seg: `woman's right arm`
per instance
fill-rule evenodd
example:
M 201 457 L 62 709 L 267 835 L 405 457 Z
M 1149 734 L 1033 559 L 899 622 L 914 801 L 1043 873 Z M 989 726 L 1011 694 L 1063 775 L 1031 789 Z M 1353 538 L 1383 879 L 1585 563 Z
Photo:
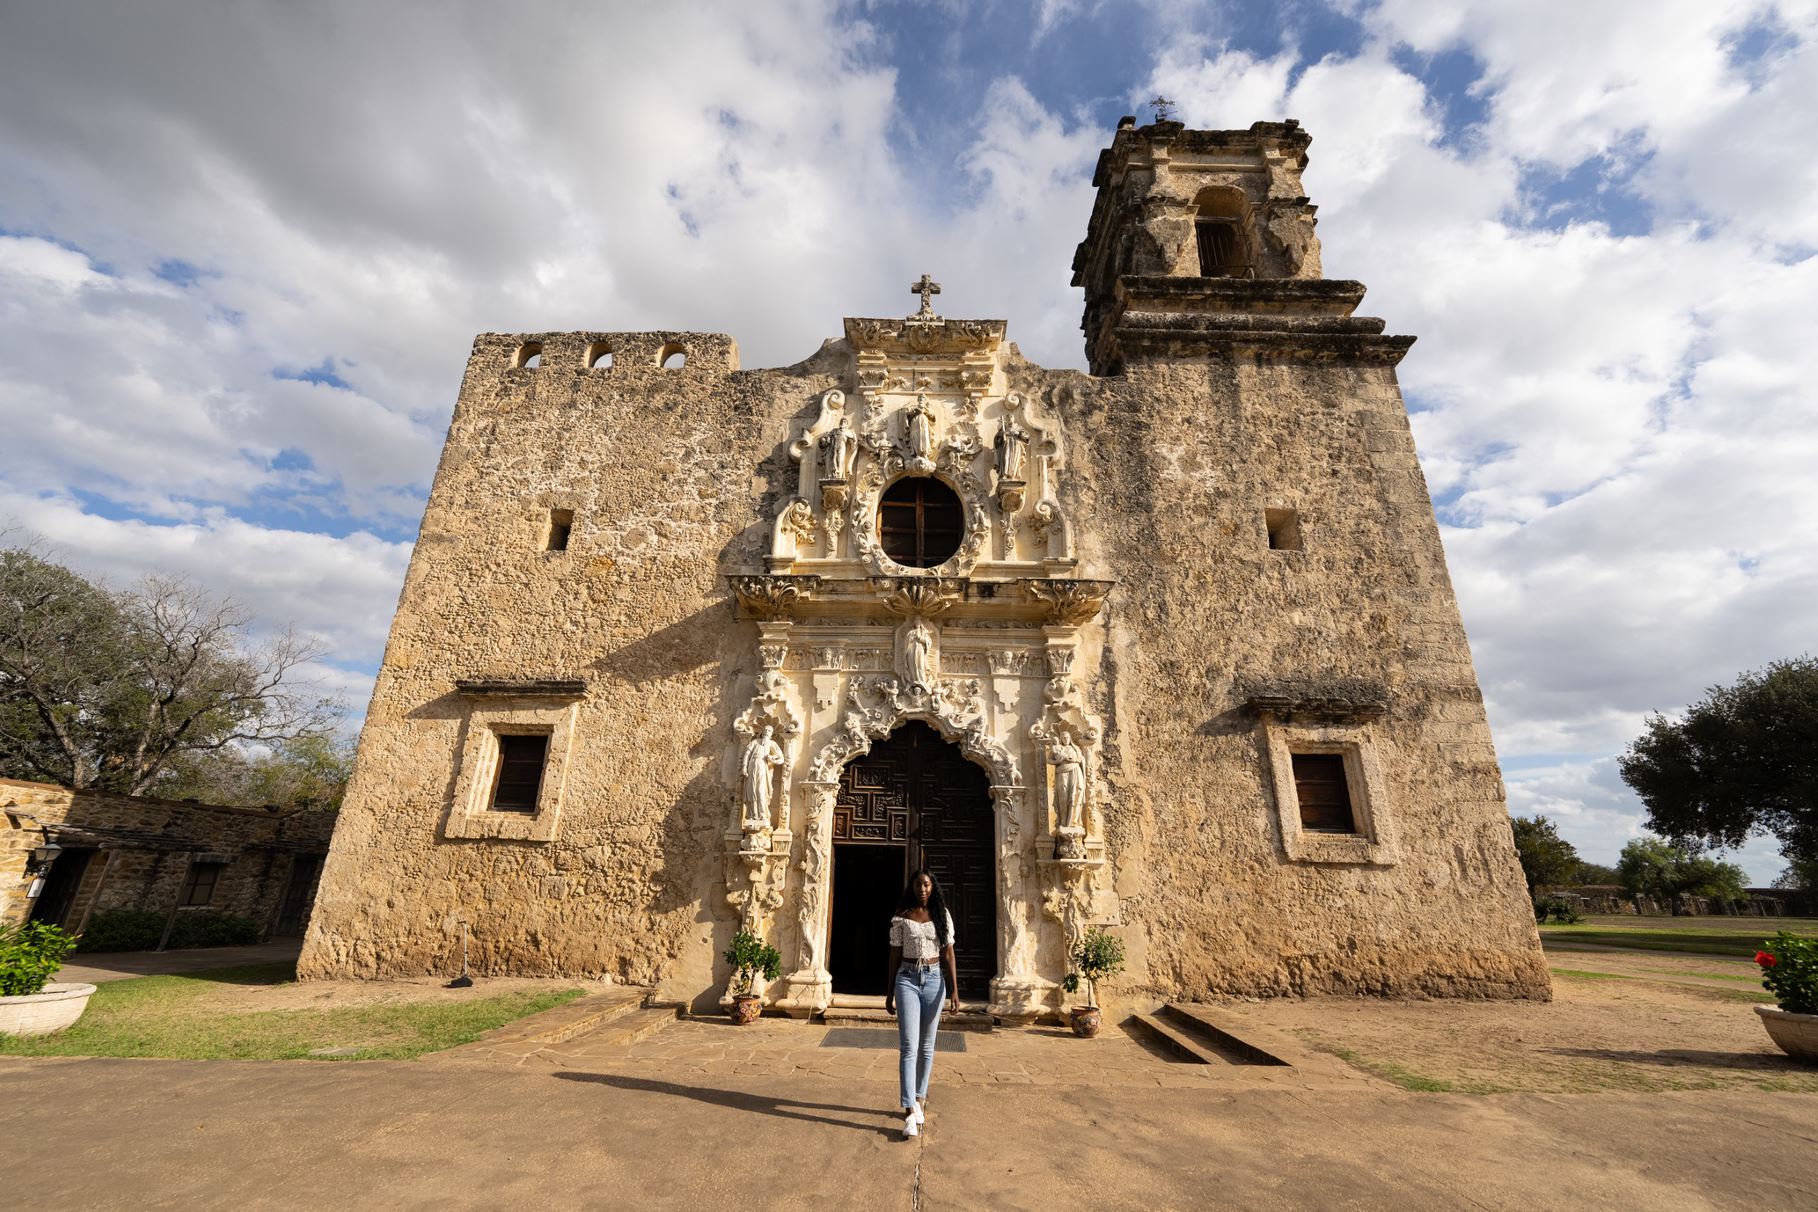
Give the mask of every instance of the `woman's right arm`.
M 887 1014 L 895 1015 L 895 1007 L 894 988 L 896 974 L 901 964 L 902 956 L 902 950 L 901 946 L 891 945 L 890 950 L 885 999 L 885 1009 Z

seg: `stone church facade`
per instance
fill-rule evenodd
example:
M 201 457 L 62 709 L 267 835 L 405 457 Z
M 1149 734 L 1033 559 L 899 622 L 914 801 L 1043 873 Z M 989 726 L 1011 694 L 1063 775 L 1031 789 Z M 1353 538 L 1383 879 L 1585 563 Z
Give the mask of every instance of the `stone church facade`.
M 731 337 L 691 332 L 484 335 L 476 340 L 387 647 L 300 967 L 306 977 L 452 972 L 465 936 L 476 972 L 605 976 L 705 1008 L 723 997 L 729 974 L 719 956 L 737 928 L 763 935 L 784 957 L 766 1000 L 805 1017 L 842 995 L 882 991 L 885 923 L 907 870 L 926 864 L 944 881 L 958 926 L 962 995 L 1010 1021 L 1057 1011 L 1070 946 L 1097 924 L 1125 939 L 1131 963 L 1116 987 L 1129 999 L 1314 993 L 1548 997 L 1549 982 L 1510 836 L 1498 764 L 1394 369 L 1413 341 L 1355 314 L 1364 287 L 1321 277 L 1313 207 L 1300 189 L 1309 137 L 1292 121 L 1219 132 L 1124 121 L 1096 167 L 1097 202 L 1075 259 L 1090 373 L 1042 369 L 1007 342 L 1005 321 L 943 318 L 926 276 L 907 319 L 847 318 L 843 336 L 796 366 L 743 371 Z

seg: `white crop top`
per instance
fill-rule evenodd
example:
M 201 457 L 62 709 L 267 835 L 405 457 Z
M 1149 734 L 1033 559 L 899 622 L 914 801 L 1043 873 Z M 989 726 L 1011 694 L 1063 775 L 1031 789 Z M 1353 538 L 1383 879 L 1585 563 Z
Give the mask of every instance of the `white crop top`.
M 934 921 L 918 922 L 899 916 L 891 918 L 890 933 L 890 945 L 901 948 L 904 959 L 925 961 L 936 959 L 940 953 L 940 946 Z M 950 912 L 946 916 L 947 938 L 950 946 L 955 940 L 954 929 Z

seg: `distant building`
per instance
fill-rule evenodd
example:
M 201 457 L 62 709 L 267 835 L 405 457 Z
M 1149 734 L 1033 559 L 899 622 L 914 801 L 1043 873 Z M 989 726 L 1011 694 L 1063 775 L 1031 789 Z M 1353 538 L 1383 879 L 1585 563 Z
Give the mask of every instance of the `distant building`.
M 938 874 L 957 922 L 960 994 L 1013 1021 L 1057 1011 L 1072 949 L 1098 923 L 1123 935 L 1131 962 L 1116 984 L 1133 998 L 1313 992 L 1547 998 L 1550 989 L 1479 690 L 1394 368 L 1414 341 L 1355 313 L 1365 287 L 1325 278 L 1303 178 L 1309 136 L 1293 121 L 1221 132 L 1125 121 L 1096 166 L 1097 199 L 1074 261 L 1090 373 L 1040 368 L 1007 342 L 1005 320 L 943 318 L 926 274 L 907 318 L 846 318 L 841 336 L 795 366 L 743 371 L 731 336 L 688 332 L 485 333 L 475 340 L 385 654 L 299 972 L 311 977 L 452 973 L 464 938 L 479 973 L 605 975 L 704 1006 L 724 996 L 726 941 L 741 927 L 779 947 L 785 970 L 763 995 L 796 1016 L 883 989 L 889 914 L 911 868 Z
M 0 778 L 0 921 L 40 920 L 79 933 L 96 910 L 133 909 L 165 913 L 207 909 L 236 915 L 255 922 L 265 937 L 300 936 L 307 922 L 334 821 L 333 812 L 234 807 L 72 789 Z

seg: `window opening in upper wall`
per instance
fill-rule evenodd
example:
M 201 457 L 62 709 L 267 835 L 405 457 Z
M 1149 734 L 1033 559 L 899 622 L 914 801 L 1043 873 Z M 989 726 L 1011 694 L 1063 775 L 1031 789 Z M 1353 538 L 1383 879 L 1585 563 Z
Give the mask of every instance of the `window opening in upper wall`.
M 557 509 L 551 511 L 549 529 L 547 539 L 547 551 L 560 552 L 567 550 L 574 521 L 574 514 L 573 510 Z
M 885 490 L 880 500 L 878 521 L 881 541 L 885 554 L 896 563 L 910 567 L 936 567 L 958 552 L 964 533 L 964 509 L 956 493 L 947 484 L 930 475 L 902 478 Z
M 1207 277 L 1252 277 L 1254 272 L 1249 249 L 1249 205 L 1241 191 L 1230 187 L 1211 187 L 1201 191 L 1195 201 L 1195 227 L 1200 275 Z
M 535 813 L 548 751 L 549 734 L 498 735 L 499 758 L 490 807 L 495 811 Z
M 179 903 L 187 908 L 211 905 L 224 864 L 217 862 L 197 862 L 190 865 Z
M 677 342 L 664 345 L 658 355 L 658 362 L 663 369 L 672 370 L 678 370 L 685 367 L 687 357 L 685 348 Z
M 1296 510 L 1283 508 L 1270 508 L 1265 510 L 1265 520 L 1270 550 L 1303 550 L 1303 541 L 1299 516 Z
M 586 364 L 589 369 L 603 370 L 611 368 L 613 361 L 613 354 L 608 342 L 598 341 L 591 344 L 586 351 Z
M 541 342 L 528 342 L 520 346 L 514 358 L 513 366 L 517 368 L 528 369 L 540 368 L 543 349 Z
M 1343 754 L 1337 753 L 1293 753 L 1291 760 L 1302 830 L 1312 832 L 1357 833 Z

